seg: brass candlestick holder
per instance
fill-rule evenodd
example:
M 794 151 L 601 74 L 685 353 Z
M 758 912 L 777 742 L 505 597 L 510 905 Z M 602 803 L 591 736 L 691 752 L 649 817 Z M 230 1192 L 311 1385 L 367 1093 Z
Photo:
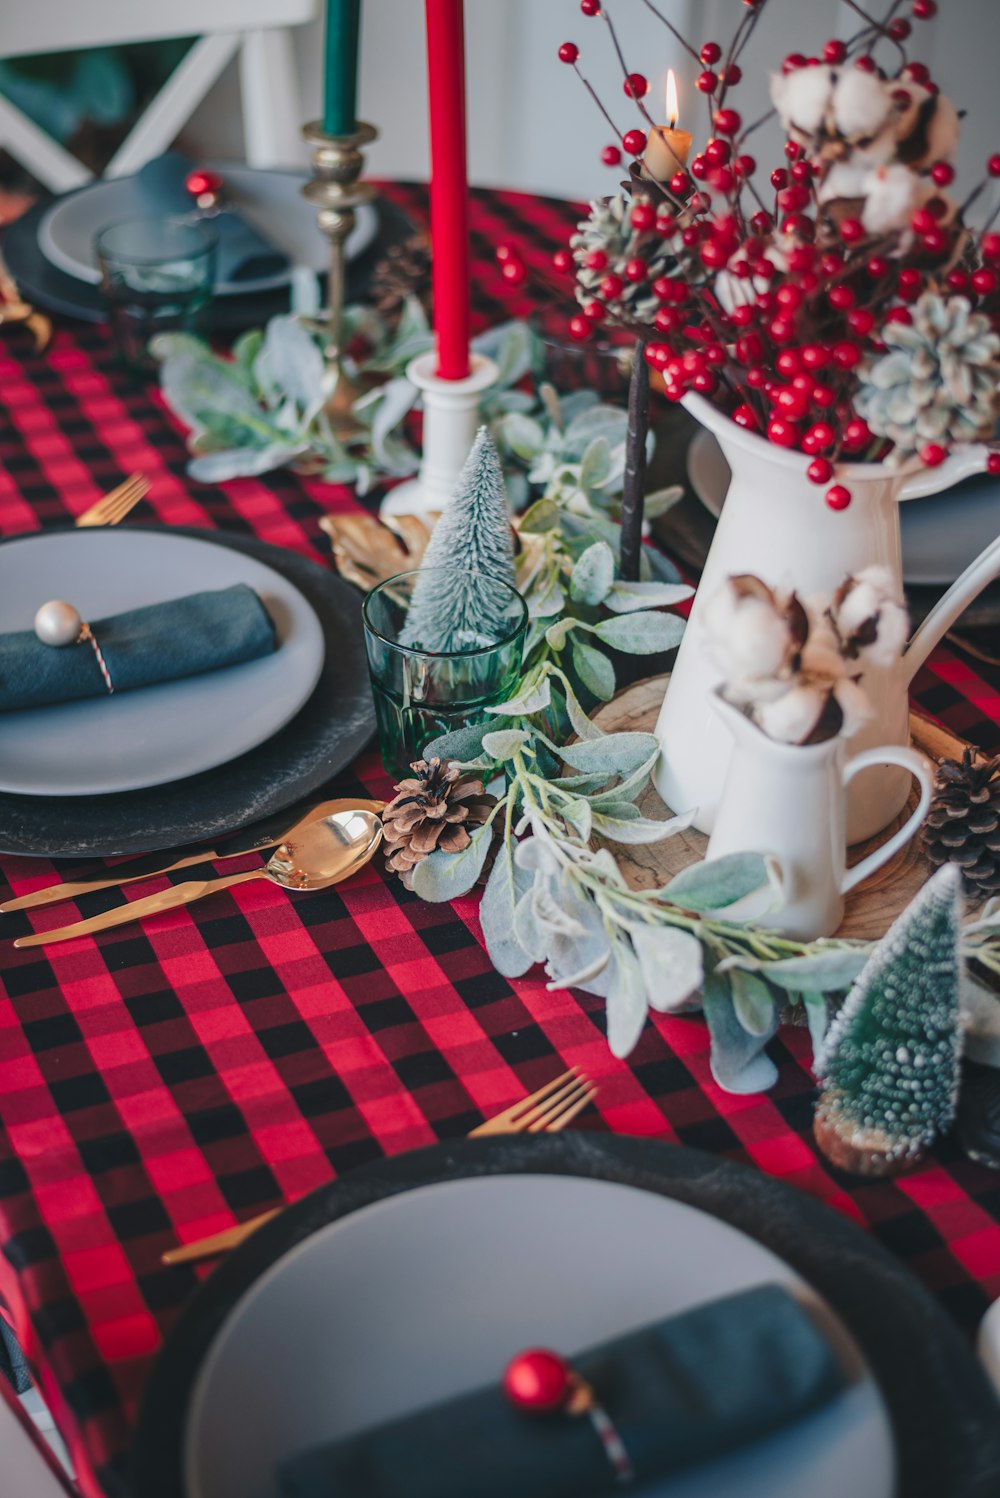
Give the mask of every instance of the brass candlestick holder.
M 320 122 L 314 121 L 302 126 L 302 135 L 312 148 L 315 176 L 301 189 L 304 196 L 317 207 L 318 227 L 330 244 L 330 261 L 326 309 L 309 325 L 324 336 L 324 355 L 334 380 L 326 412 L 335 435 L 344 442 L 362 435 L 366 429 L 354 416 L 351 407 L 364 390 L 344 372 L 343 364 L 343 311 L 345 296 L 345 243 L 356 222 L 355 208 L 374 199 L 377 189 L 370 183 L 359 181 L 364 162 L 362 150 L 378 137 L 376 127 L 358 120 L 354 133 L 334 136 L 325 132 Z

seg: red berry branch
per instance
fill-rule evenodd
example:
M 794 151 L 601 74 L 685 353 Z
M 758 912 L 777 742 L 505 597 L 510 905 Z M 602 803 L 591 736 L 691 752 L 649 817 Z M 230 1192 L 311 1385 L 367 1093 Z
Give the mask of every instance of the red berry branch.
M 745 141 L 770 113 L 748 127 L 727 99 L 742 77 L 738 60 L 768 1 L 748 0 L 727 48 L 712 39 L 695 46 L 648 0 L 644 6 L 679 41 L 698 69 L 694 85 L 706 98 L 711 130 L 686 167 L 660 182 L 641 159 L 654 125 L 644 103 L 648 80 L 629 68 L 606 3 L 581 0 L 583 15 L 604 20 L 622 72 L 624 94 L 638 110 L 644 127 L 619 132 L 580 68 L 577 44 L 565 43 L 558 54 L 577 71 L 632 161 L 624 191 L 628 215 L 597 202 L 557 263 L 561 274 L 573 268 L 581 311 L 573 320 L 573 335 L 584 340 L 599 325 L 617 325 L 636 334 L 639 357 L 661 374 L 667 399 L 679 401 L 691 391 L 707 397 L 743 427 L 811 459 L 806 472 L 835 510 L 850 504 L 850 486 L 835 479 L 841 459 L 901 461 L 915 453 L 929 467 L 943 462 L 953 441 L 992 437 L 1000 353 L 1000 234 L 969 229 L 964 214 L 1000 169 L 1000 154 L 989 157 L 986 178 L 958 205 L 950 196 L 959 116 L 924 64 L 907 56 L 913 21 L 930 21 L 938 11 L 934 0 L 912 0 L 908 19 L 894 0 L 880 19 L 855 0 L 844 0 L 862 24 L 852 39 L 829 38 L 817 56 L 788 55 L 771 93 L 786 134 L 783 163 L 768 174 L 769 192 L 754 182 L 757 164 Z M 904 385 L 894 401 L 883 401 L 880 391 L 903 369 Z M 971 382 L 973 417 L 948 391 Z M 619 166 L 622 154 L 616 144 L 601 152 L 606 165 Z M 925 378 L 919 372 L 937 357 L 941 370 Z M 906 358 L 913 366 L 912 390 L 905 386 Z M 990 453 L 991 472 L 1000 469 L 1000 453 Z

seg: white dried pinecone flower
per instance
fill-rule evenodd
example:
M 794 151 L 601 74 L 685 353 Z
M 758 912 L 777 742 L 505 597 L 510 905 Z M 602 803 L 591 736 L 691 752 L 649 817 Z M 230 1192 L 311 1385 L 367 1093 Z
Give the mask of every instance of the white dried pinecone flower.
M 588 217 L 580 222 L 569 242 L 576 264 L 576 297 L 581 306 L 594 299 L 600 300 L 599 284 L 607 275 L 616 274 L 622 282 L 622 292 L 608 307 L 640 322 L 651 322 L 660 304 L 651 289 L 653 280 L 676 272 L 676 257 L 669 240 L 654 230 L 637 231 L 631 224 L 631 214 L 637 203 L 653 201 L 640 195 L 629 198 L 620 193 L 609 198 L 592 200 Z M 648 272 L 641 282 L 631 282 L 625 274 L 626 262 L 638 258 L 645 262 Z M 602 251 L 608 263 L 599 270 L 589 268 L 585 260 L 594 251 Z
M 831 599 L 830 618 L 836 630 L 847 658 L 882 667 L 888 667 L 900 658 L 909 636 L 909 618 L 907 608 L 889 568 L 873 565 L 846 579 Z
M 721 674 L 726 700 L 742 705 L 778 695 L 786 689 L 795 659 L 807 634 L 808 620 L 795 595 L 777 595 L 755 576 L 731 576 L 709 601 L 702 616 L 706 647 Z
M 944 297 L 928 290 L 911 306 L 912 324 L 892 323 L 883 326 L 880 335 L 889 352 L 860 366 L 854 405 L 874 433 L 888 438 L 895 444 L 885 461 L 896 467 L 920 451 L 925 442 L 948 447 L 993 436 L 999 406 L 998 381 L 1000 374 L 1000 339 L 984 315 L 973 311 L 966 297 Z

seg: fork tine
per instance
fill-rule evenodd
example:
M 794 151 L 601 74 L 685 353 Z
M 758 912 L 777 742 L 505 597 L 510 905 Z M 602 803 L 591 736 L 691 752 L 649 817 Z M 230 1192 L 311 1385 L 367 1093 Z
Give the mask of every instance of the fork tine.
M 580 1078 L 574 1068 L 546 1088 L 528 1097 L 508 1111 L 508 1120 L 511 1128 L 524 1129 L 537 1116 L 540 1110 L 548 1109 L 552 1105 L 580 1086 Z
M 579 1078 L 570 1086 L 562 1090 L 537 1108 L 520 1124 L 520 1128 L 527 1131 L 537 1131 L 544 1128 L 568 1106 L 574 1102 L 586 1090 L 591 1086 L 590 1079 L 584 1076 Z
M 577 1075 L 577 1067 L 571 1067 L 566 1071 L 510 1107 L 504 1115 L 512 1121 L 522 1117 L 540 1103 L 551 1096 L 554 1092 L 575 1080 Z
M 528 1132 L 559 1132 L 597 1097 L 598 1088 L 592 1087 L 574 1103 L 545 1124 L 533 1125 Z
M 118 485 L 77 518 L 76 525 L 83 528 L 117 523 L 149 490 L 149 480 L 140 473 L 135 473 Z

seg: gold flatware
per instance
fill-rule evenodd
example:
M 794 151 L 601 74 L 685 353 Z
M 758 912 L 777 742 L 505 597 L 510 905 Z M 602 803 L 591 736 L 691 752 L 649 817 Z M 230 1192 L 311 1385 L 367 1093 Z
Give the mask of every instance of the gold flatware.
M 43 351 L 52 338 L 52 324 L 50 319 L 24 300 L 16 283 L 0 256 L 0 324 L 12 324 L 23 323 L 30 329 L 35 341 L 35 353 Z
M 323 819 L 338 813 L 356 809 L 369 811 L 379 816 L 384 808 L 385 802 L 358 798 L 339 798 L 318 803 L 278 834 L 268 831 L 249 841 L 237 835 L 232 844 L 202 849 L 168 863 L 158 865 L 155 860 L 141 859 L 141 869 L 129 873 L 130 865 L 125 863 L 120 874 L 60 883 L 0 903 L 0 913 L 11 913 L 46 906 L 96 891 L 128 885 L 146 879 L 168 874 L 209 861 L 221 861 L 248 853 L 269 850 L 298 835 L 310 822 Z
M 98 932 L 192 903 L 204 896 L 262 877 L 288 890 L 315 891 L 344 880 L 370 860 L 382 839 L 382 825 L 378 816 L 367 810 L 354 808 L 303 825 L 294 838 L 282 841 L 266 865 L 244 872 L 182 883 L 162 892 L 138 899 L 99 915 L 66 926 L 16 939 L 13 946 L 24 948 L 57 943 Z
M 559 1132 L 596 1097 L 598 1089 L 584 1073 L 574 1067 L 512 1106 L 471 1130 L 468 1138 L 525 1132 Z M 166 1251 L 161 1256 L 161 1262 L 168 1266 L 200 1261 L 232 1251 L 284 1208 L 275 1208 L 235 1226 Z
M 142 473 L 135 473 L 78 516 L 75 522 L 76 528 L 85 528 L 114 525 L 120 522 L 150 490 L 150 481 Z

